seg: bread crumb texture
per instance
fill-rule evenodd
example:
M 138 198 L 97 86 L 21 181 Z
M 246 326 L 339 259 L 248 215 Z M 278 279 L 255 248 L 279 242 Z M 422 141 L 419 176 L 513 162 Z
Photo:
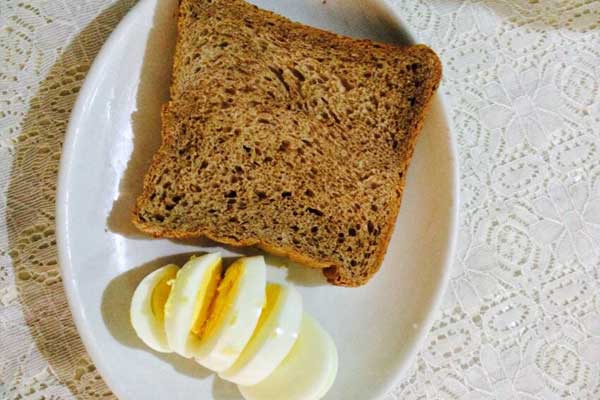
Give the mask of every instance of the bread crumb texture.
M 441 64 L 434 52 L 423 45 L 401 47 L 344 37 L 293 22 L 240 0 L 184 0 L 180 3 L 177 41 L 170 102 L 163 107 L 162 144 L 145 176 L 143 193 L 137 200 L 133 221 L 143 231 L 158 237 L 183 238 L 204 236 L 219 242 L 239 246 L 258 246 L 269 252 L 287 256 L 310 267 L 322 268 L 329 281 L 335 285 L 357 286 L 365 283 L 380 267 L 398 213 L 407 169 L 427 105 L 441 78 Z

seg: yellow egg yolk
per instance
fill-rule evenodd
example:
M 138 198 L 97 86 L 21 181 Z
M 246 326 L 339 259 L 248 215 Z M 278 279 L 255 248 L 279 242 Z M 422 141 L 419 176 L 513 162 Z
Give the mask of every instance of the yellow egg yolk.
M 208 319 L 211 312 L 211 306 L 214 301 L 222 276 L 222 262 L 220 259 L 217 265 L 212 268 L 207 277 L 205 277 L 198 292 L 198 297 L 196 300 L 196 304 L 193 315 L 194 324 L 192 326 L 192 332 L 199 337 L 202 338 L 207 319 Z
M 173 280 L 175 279 L 177 273 L 177 269 L 169 269 L 155 286 L 152 292 L 151 299 L 151 308 L 153 313 L 155 317 L 158 321 L 164 321 L 164 312 L 165 304 L 169 296 L 171 289 Z
M 264 343 L 272 337 L 272 335 L 277 335 L 277 325 L 272 333 L 268 331 L 269 327 L 273 327 L 273 318 L 276 318 L 278 311 L 282 306 L 283 287 L 278 284 L 268 283 L 266 287 L 266 296 L 265 303 L 263 307 L 256 327 L 246 347 L 232 367 L 234 370 L 238 371 L 240 367 L 245 365 L 256 353 Z M 267 330 L 263 332 L 266 328 Z
M 265 304 L 262 309 L 261 314 L 254 332 L 252 336 L 250 342 L 255 337 L 275 309 L 275 305 L 278 304 L 279 298 L 282 292 L 282 287 L 277 284 L 268 283 L 266 289 L 266 299 Z
M 194 332 L 202 339 L 211 337 L 225 321 L 222 320 L 229 314 L 234 302 L 239 289 L 239 285 L 246 271 L 246 267 L 245 263 L 240 261 L 232 264 L 227 270 L 223 279 L 219 285 L 216 295 L 210 307 L 208 319 L 199 333 Z

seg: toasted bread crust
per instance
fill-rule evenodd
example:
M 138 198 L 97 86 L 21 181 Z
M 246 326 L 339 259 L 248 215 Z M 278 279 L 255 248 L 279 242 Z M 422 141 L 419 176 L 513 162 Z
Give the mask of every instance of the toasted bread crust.
M 308 267 L 322 268 L 327 279 L 335 285 L 358 286 L 366 283 L 381 266 L 398 215 L 408 167 L 427 107 L 441 79 L 442 69 L 439 60 L 433 51 L 422 45 L 402 47 L 348 38 L 292 22 L 270 12 L 257 9 L 239 0 L 212 0 L 182 0 L 178 22 L 179 32 L 174 64 L 171 100 L 162 110 L 162 143 L 144 180 L 143 194 L 138 198 L 133 214 L 133 222 L 140 230 L 156 237 L 185 238 L 205 237 L 218 242 L 234 246 L 256 246 L 270 253 L 287 257 Z M 170 163 L 186 170 L 199 167 L 197 163 L 178 165 L 178 154 L 191 148 L 194 154 L 202 153 L 215 136 L 224 119 L 217 119 L 221 112 L 213 107 L 214 99 L 228 98 L 218 87 L 228 85 L 236 87 L 236 95 L 230 110 L 241 110 L 231 117 L 235 126 L 254 128 L 247 122 L 248 114 L 273 115 L 271 138 L 279 132 L 290 135 L 291 149 L 300 151 L 302 143 L 295 147 L 295 134 L 303 128 L 319 140 L 326 135 L 350 136 L 352 146 L 367 132 L 373 131 L 376 137 L 387 134 L 390 140 L 377 139 L 386 148 L 379 153 L 373 150 L 373 157 L 384 155 L 393 159 L 381 164 L 371 164 L 370 177 L 383 184 L 371 194 L 369 189 L 361 189 L 359 196 L 364 203 L 371 203 L 371 210 L 348 211 L 347 220 L 361 221 L 359 229 L 344 224 L 344 216 L 334 217 L 336 202 L 327 198 L 329 188 L 327 184 L 313 195 L 328 204 L 321 204 L 305 196 L 301 200 L 331 212 L 323 216 L 329 219 L 316 222 L 314 216 L 301 214 L 295 222 L 285 214 L 275 216 L 288 224 L 300 225 L 300 233 L 278 225 L 274 220 L 264 232 L 258 225 L 248 234 L 223 218 L 213 223 L 206 222 L 215 215 L 205 214 L 206 207 L 196 214 L 193 207 L 182 207 L 181 202 L 171 201 L 170 196 L 213 201 L 214 195 L 198 195 L 186 189 L 178 192 L 160 187 L 163 177 L 176 186 L 178 177 L 183 176 L 188 186 L 205 184 L 203 180 L 187 172 L 181 176 L 166 167 Z M 203 59 L 215 55 L 206 51 L 199 56 L 201 62 L 194 66 L 195 55 L 210 47 L 192 44 L 206 39 L 210 43 L 212 37 L 195 36 L 191 33 L 198 29 L 197 21 L 204 18 L 219 23 L 254 23 L 262 21 L 274 31 L 266 33 L 257 27 L 256 41 L 268 51 L 277 49 L 276 57 L 289 57 L 287 69 L 271 68 L 271 79 L 266 83 L 253 78 L 265 69 L 264 65 L 241 61 L 241 67 L 251 69 L 246 87 L 240 80 L 235 63 L 218 61 L 231 55 L 216 52 L 217 61 Z M 339 93 L 332 89 L 331 81 L 311 83 L 309 77 L 311 64 L 301 64 L 313 51 L 326 57 L 331 51 L 363 71 L 361 76 L 350 73 L 347 80 L 327 70 L 317 71 L 315 76 L 338 77 Z M 398 82 L 387 83 L 395 103 L 376 93 L 376 110 L 369 115 L 368 108 L 356 121 L 343 113 L 336 102 L 333 106 L 337 116 L 326 102 L 334 100 L 351 107 L 360 107 L 366 95 L 358 89 L 363 85 L 375 92 L 380 89 L 372 83 L 371 75 L 377 76 L 380 62 L 388 75 L 398 74 Z M 321 97 L 328 105 L 320 109 L 297 109 L 290 99 L 324 88 L 330 90 Z M 331 152 L 330 160 L 314 153 L 312 161 L 338 172 L 346 170 L 335 152 L 343 151 L 344 144 L 322 145 L 322 150 Z M 247 207 L 256 207 L 254 216 L 273 212 L 245 191 L 250 188 L 256 192 L 255 181 L 248 181 L 238 192 L 246 196 L 239 201 L 250 202 Z M 332 233 L 298 244 L 308 234 L 303 225 L 311 225 L 318 233 L 335 228 Z M 222 46 L 237 46 L 242 51 L 256 44 L 253 39 L 238 45 L 243 40 L 233 35 Z M 249 86 L 259 92 L 271 94 L 274 98 L 257 100 L 254 95 L 239 93 Z M 301 176 L 294 179 L 296 187 L 282 194 L 294 192 L 304 190 L 305 178 Z M 207 78 L 193 79 L 195 69 L 207 69 Z M 331 122 L 332 117 L 341 125 L 349 121 L 355 124 L 353 129 L 340 128 Z M 356 188 L 346 192 L 336 189 L 348 203 Z M 288 133 L 288 127 L 294 119 L 300 119 L 300 127 Z M 388 123 L 382 128 L 366 122 L 374 119 Z M 379 106 L 382 102 L 393 111 L 381 111 Z M 320 118 L 323 110 L 330 113 L 329 120 Z M 351 250 L 342 249 L 344 242 L 356 247 Z M 189 133 L 191 125 L 196 135 L 204 135 L 201 140 Z M 326 60 L 322 64 L 336 66 L 335 61 Z M 306 168 L 306 163 L 292 165 L 299 169 Z M 263 38 L 284 42 L 274 45 Z M 281 163 L 272 172 L 281 173 Z M 361 169 L 357 168 L 350 171 L 360 175 Z M 406 66 L 398 67 L 406 60 L 411 60 Z M 373 162 L 368 156 L 360 162 Z M 388 173 L 391 167 L 399 177 Z M 299 54 L 293 54 L 295 47 L 300 47 Z M 307 184 L 317 185 L 314 177 Z M 358 91 L 355 99 L 350 93 Z M 194 125 L 199 118 L 204 122 Z M 233 233 L 221 228 L 227 226 Z M 341 232 L 350 232 L 345 238 Z M 393 126 L 400 132 L 396 136 Z M 282 163 L 290 160 L 276 159 Z M 407 100 L 412 107 L 406 108 Z

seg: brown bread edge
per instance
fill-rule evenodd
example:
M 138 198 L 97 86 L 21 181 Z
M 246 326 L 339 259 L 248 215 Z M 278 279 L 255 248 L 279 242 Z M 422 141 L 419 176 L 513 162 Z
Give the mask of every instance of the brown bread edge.
M 138 219 L 140 204 L 152 190 L 150 183 L 144 179 L 143 192 L 137 199 L 132 214 L 132 221 L 139 230 L 155 237 L 178 239 L 184 239 L 204 237 L 216 242 L 236 247 L 244 247 L 255 246 L 271 254 L 284 257 L 308 267 L 321 269 L 329 282 L 338 286 L 356 287 L 363 285 L 380 269 L 396 223 L 405 184 L 405 175 L 399 186 L 400 194 L 393 206 L 394 212 L 390 217 L 387 231 L 385 231 L 376 255 L 368 270 L 368 274 L 364 276 L 354 276 L 342 266 L 336 266 L 334 261 L 323 259 L 316 259 L 305 255 L 289 247 L 280 247 L 258 239 L 251 239 L 239 241 L 226 237 L 222 237 L 203 230 L 182 232 L 166 229 L 159 229 Z M 442 67 L 439 59 L 433 50 L 423 45 L 417 45 L 430 51 L 431 59 L 434 63 L 434 72 L 428 81 L 429 89 L 427 104 L 422 110 L 418 122 L 410 133 L 408 143 L 410 150 L 410 157 L 407 158 L 404 170 L 408 168 L 414 149 L 418 135 L 422 127 L 426 112 L 430 107 L 432 99 L 442 77 Z M 163 106 L 161 114 L 163 125 L 161 130 L 162 136 L 162 143 L 158 151 L 154 154 L 150 168 L 158 162 L 165 147 L 168 133 L 165 125 L 168 103 Z M 178 40 L 176 46 L 174 65 L 174 71 L 179 62 L 180 46 L 178 33 Z M 179 16 L 177 30 L 181 30 L 183 24 L 181 16 Z M 301 27 L 308 30 L 315 29 L 322 32 L 319 28 Z M 392 50 L 396 46 L 386 45 L 388 49 Z M 146 176 L 151 175 L 149 170 Z
M 395 212 L 390 217 L 390 222 L 378 249 L 376 257 L 370 267 L 367 275 L 359 278 L 350 276 L 345 276 L 343 267 L 332 266 L 325 269 L 323 272 L 329 282 L 338 286 L 345 286 L 354 287 L 361 286 L 368 282 L 373 275 L 379 270 L 383 262 L 389 242 L 393 233 L 399 213 L 406 180 L 406 173 L 413 155 L 416 141 L 423 126 L 425 116 L 431 107 L 432 100 L 442 78 L 442 66 L 440 61 L 436 54 L 432 50 L 428 48 L 431 52 L 435 61 L 435 70 L 429 89 L 427 104 L 423 108 L 417 124 L 410 134 L 409 147 L 410 145 L 410 156 L 406 159 L 406 164 L 404 169 L 405 173 L 402 180 L 399 185 L 400 193 L 395 204 L 393 205 Z

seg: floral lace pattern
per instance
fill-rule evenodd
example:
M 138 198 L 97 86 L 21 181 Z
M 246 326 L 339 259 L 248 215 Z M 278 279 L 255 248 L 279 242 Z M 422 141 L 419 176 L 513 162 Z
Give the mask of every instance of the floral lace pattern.
M 460 235 L 450 283 L 438 318 L 410 369 L 385 399 L 600 399 L 600 14 L 600 1 L 544 0 L 389 0 L 422 42 L 430 44 L 441 56 L 445 69 L 442 91 L 459 148 L 461 183 Z M 5 0 L 0 3 L 0 252 L 0 399 L 113 398 L 85 352 L 72 322 L 58 272 L 54 226 L 54 203 L 60 151 L 69 114 L 86 73 L 103 42 L 135 0 L 82 0 L 78 1 Z

